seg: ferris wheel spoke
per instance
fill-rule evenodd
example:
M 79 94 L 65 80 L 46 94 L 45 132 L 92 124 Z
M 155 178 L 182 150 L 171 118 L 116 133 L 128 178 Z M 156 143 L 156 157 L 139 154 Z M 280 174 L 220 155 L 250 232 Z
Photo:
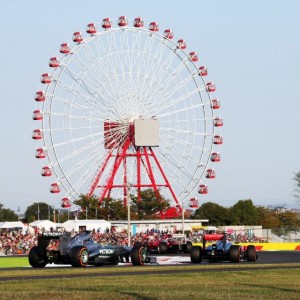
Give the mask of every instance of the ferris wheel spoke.
M 94 133 L 87 136 L 82 136 L 78 138 L 70 139 L 69 140 L 57 143 L 53 143 L 53 147 L 56 148 L 69 145 L 70 144 L 79 142 L 83 142 L 93 137 L 93 138 L 100 137 L 101 135 L 101 133 Z
M 186 178 L 195 178 L 195 171 L 194 172 L 190 169 L 192 168 L 186 168 L 183 164 L 180 166 L 177 164 L 175 159 L 171 157 L 166 157 L 168 156 L 162 158 L 164 159 L 166 165 L 168 166 L 167 169 L 171 171 L 174 175 L 176 178 L 176 173 L 172 172 L 172 170 L 176 170 L 179 168 L 181 172 L 185 175 Z M 197 161 L 192 162 L 198 164 L 198 168 L 195 170 L 201 169 L 203 169 L 203 166 L 205 166 Z
M 96 169 L 95 165 L 92 163 L 90 163 L 96 160 L 98 154 L 96 153 L 89 153 L 91 154 L 87 155 L 79 161 L 77 163 L 73 163 L 75 164 L 65 172 L 66 178 L 71 177 L 75 176 L 74 175 L 79 173 L 80 174 L 80 178 L 79 181 L 74 185 L 77 186 L 78 184 L 78 182 L 82 182 L 82 179 L 89 177 L 90 177 L 90 175 L 93 170 L 93 173 Z M 82 172 L 82 170 L 85 170 L 85 172 Z M 88 180 L 92 180 L 89 178 L 88 178 Z
M 78 71 L 73 71 L 69 65 L 65 65 L 64 68 L 64 74 L 68 75 L 70 80 L 72 80 L 73 85 L 73 87 L 75 83 L 77 85 L 77 89 L 76 89 L 77 91 L 79 86 L 83 92 L 84 91 L 93 98 L 94 98 L 95 91 L 94 90 L 92 86 L 85 80 L 83 75 L 84 73 L 83 69 L 79 69 Z M 60 77 L 56 79 L 58 80 L 56 81 L 62 81 L 61 77 Z M 76 61 L 76 59 L 72 60 L 75 61 Z
M 169 116 L 183 112 L 194 110 L 198 108 L 203 108 L 205 105 L 205 103 L 192 103 L 192 105 L 186 107 L 171 111 L 167 111 L 166 113 L 158 113 L 160 116 L 161 117 Z M 160 110 L 161 111 L 165 111 L 167 108 L 162 107 Z M 200 119 L 203 120 L 205 119 Z M 184 97 L 183 99 L 185 99 Z M 200 120 L 199 118 L 198 120 Z
M 104 123 L 99 120 L 99 117 L 93 117 L 89 116 L 79 115 L 72 114 L 72 115 L 64 113 L 53 113 L 51 114 L 53 118 L 63 118 L 63 117 L 67 119 L 74 120 L 81 120 L 93 122 L 101 122 L 102 127 Z M 94 112 L 93 110 L 93 114 L 95 114 Z M 46 113 L 43 114 L 47 114 L 47 111 Z M 87 111 L 89 111 L 88 109 Z
M 51 116 L 56 117 L 59 115 L 60 117 L 71 118 L 82 118 L 93 121 L 99 121 L 101 117 L 105 119 L 106 115 L 100 108 L 95 107 L 87 106 L 82 104 L 78 104 L 78 103 L 73 101 L 55 96 L 55 97 L 52 98 L 52 102 L 58 105 L 63 103 L 64 107 L 68 107 L 73 110 L 76 109 L 80 112 L 83 113 L 83 112 L 91 114 L 94 116 L 97 116 L 97 118 L 91 118 L 89 119 L 83 116 L 79 115 L 78 116 L 74 115 L 74 116 L 65 112 L 64 113 L 60 112 L 56 113 L 57 112 L 52 112 Z M 50 111 L 45 111 L 44 114 L 50 114 Z
M 85 144 L 82 146 L 78 147 L 78 149 L 76 149 L 76 151 L 69 153 L 64 154 L 66 155 L 61 155 L 59 161 L 61 163 L 63 163 L 74 158 L 75 157 L 77 157 L 83 153 L 84 153 L 87 151 L 92 151 L 98 143 L 96 142 L 92 142 L 94 143 Z M 49 147 L 46 149 L 53 149 L 53 147 L 49 148 Z M 99 153 L 99 152 L 98 148 L 97 150 L 93 150 L 96 151 Z M 53 165 L 55 165 L 54 163 Z
M 195 174 L 190 173 L 192 172 L 187 172 L 187 169 L 183 168 L 179 168 L 182 175 L 183 176 L 179 177 L 171 170 L 177 170 L 178 173 L 178 167 L 176 163 L 174 163 L 174 160 L 173 160 L 168 159 L 164 160 L 166 167 L 166 169 L 170 171 L 171 172 L 168 172 L 169 177 L 172 177 L 174 181 L 178 185 L 185 188 L 181 188 L 183 193 L 186 189 L 187 185 L 187 181 L 190 181 L 192 177 L 193 178 L 195 179 Z M 199 180 L 197 179 L 200 179 L 196 177 L 198 183 Z
M 56 83 L 59 86 L 63 89 L 65 89 L 67 92 L 76 97 L 76 96 L 79 97 L 87 102 L 93 103 L 94 102 L 94 98 L 92 98 L 86 95 L 84 95 L 81 93 L 79 93 L 77 89 L 75 89 L 64 82 L 60 80 L 57 80 Z
M 195 137 L 200 136 L 206 136 L 209 134 L 202 132 L 195 132 L 191 130 L 176 129 L 176 132 L 178 134 L 191 135 Z M 165 131 L 173 131 L 171 130 L 175 131 L 173 128 L 169 128 L 165 127 L 164 126 L 163 131 L 167 130 Z
M 172 139 L 170 140 L 175 141 L 179 148 L 180 145 L 184 146 L 187 145 L 187 148 L 190 149 L 195 149 L 197 151 L 209 152 L 211 150 L 209 149 L 204 148 L 201 146 L 195 146 L 193 143 L 189 142 L 184 141 L 186 140 L 180 139 L 173 133 L 174 134 L 170 137 L 167 138 Z M 181 149 L 178 153 L 179 155 L 182 154 L 182 150 Z M 171 145 L 170 151 L 171 150 L 173 149 Z M 164 134 L 162 134 L 162 137 L 164 137 Z
M 77 71 L 72 71 L 71 67 L 67 66 L 65 66 L 66 70 L 66 74 L 68 74 L 73 81 L 80 85 L 88 94 L 92 96 L 93 101 L 99 101 L 99 99 L 103 105 L 105 101 L 101 96 L 98 91 L 94 88 L 93 89 L 93 84 L 92 82 L 88 82 L 85 80 L 83 80 L 84 76 L 79 74 L 79 76 Z M 102 82 L 98 80 L 100 75 L 96 72 L 95 73 L 96 68 L 94 66 L 95 63 L 101 70 L 101 64 L 99 65 L 98 61 L 92 63 L 94 64 L 90 65 L 85 65 L 83 61 L 75 55 L 73 62 L 78 65 L 79 71 L 80 69 L 81 74 L 83 74 L 89 71 L 90 78 L 95 80 L 93 81 L 97 83 L 96 87 L 99 90 L 101 86 L 101 88 L 104 88 L 107 94 L 111 94 L 110 93 L 106 88 L 104 84 L 97 86 Z M 109 77 L 105 76 L 107 80 L 108 81 L 109 81 Z M 107 74 L 107 72 L 103 72 L 103 74 Z M 79 79 L 77 77 L 81 78 L 81 80 L 77 80 Z M 95 96 L 95 95 L 97 95 L 97 100 Z

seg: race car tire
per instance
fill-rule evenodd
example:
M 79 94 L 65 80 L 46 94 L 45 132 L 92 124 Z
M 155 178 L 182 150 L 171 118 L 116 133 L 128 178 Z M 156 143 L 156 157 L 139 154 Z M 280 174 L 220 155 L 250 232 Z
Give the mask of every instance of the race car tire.
M 240 246 L 236 245 L 232 245 L 229 250 L 229 260 L 232 262 L 240 262 L 241 259 L 240 254 Z
M 142 246 L 134 246 L 131 251 L 130 257 L 131 255 L 131 261 L 132 265 L 144 265 L 146 258 L 146 251 L 144 247 Z
M 256 250 L 254 245 L 250 245 L 247 247 L 246 254 L 247 261 L 251 262 L 256 261 Z
M 88 263 L 89 259 L 89 256 L 87 248 L 84 246 L 76 246 L 72 248 L 71 247 L 69 258 L 70 258 L 70 262 L 73 267 L 86 267 Z
M 190 253 L 192 248 L 193 247 L 192 242 L 188 241 L 187 240 L 186 247 L 186 253 Z
M 190 253 L 191 261 L 193 263 L 201 263 L 202 261 L 203 251 L 201 246 L 192 246 Z
M 32 248 L 31 249 L 28 257 L 30 265 L 34 268 L 43 268 L 47 265 L 48 261 L 47 257 L 45 256 L 41 256 L 40 253 L 39 248 L 40 247 L 36 246 Z
M 158 253 L 161 254 L 166 254 L 168 250 L 168 247 L 166 243 L 165 242 L 161 242 L 158 247 Z

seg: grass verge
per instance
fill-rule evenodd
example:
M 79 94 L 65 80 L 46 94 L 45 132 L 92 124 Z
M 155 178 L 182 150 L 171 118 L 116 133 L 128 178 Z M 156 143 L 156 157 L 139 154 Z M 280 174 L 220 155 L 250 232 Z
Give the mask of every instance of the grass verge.
M 0 257 L 0 269 L 2 268 L 6 268 L 23 267 L 27 267 L 29 266 L 28 257 L 26 256 L 20 256 L 16 257 Z
M 75 268 L 66 269 L 60 268 L 55 269 L 49 268 L 38 270 L 26 268 L 22 270 L 1 270 L 0 278 L 0 299 L 41 299 L 45 300 L 52 299 L 70 299 L 74 300 L 101 299 L 135 299 L 139 300 L 158 299 L 223 299 L 230 299 L 234 298 L 243 299 L 299 299 L 300 291 L 300 263 L 298 264 L 276 264 L 277 269 L 270 269 L 271 264 L 261 264 L 217 265 L 213 264 L 201 265 L 173 266 L 161 266 L 94 268 L 85 268 L 81 269 Z M 10 276 L 11 280 L 1 282 L 2 278 Z M 233 269 L 229 272 L 228 268 Z M 60 276 L 60 278 L 53 277 Z

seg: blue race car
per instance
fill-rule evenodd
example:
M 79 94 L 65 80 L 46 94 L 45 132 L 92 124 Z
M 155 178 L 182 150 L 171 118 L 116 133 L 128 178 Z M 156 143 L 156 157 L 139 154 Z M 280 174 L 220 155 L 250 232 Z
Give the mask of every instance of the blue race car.
M 255 246 L 253 245 L 244 246 L 238 245 L 228 241 L 225 233 L 221 234 L 204 234 L 202 240 L 202 246 L 192 246 L 190 258 L 192 263 L 200 263 L 203 259 L 207 260 L 211 262 L 222 261 L 239 262 L 243 260 L 250 261 L 257 261 L 257 256 Z M 211 242 L 210 246 L 206 246 L 207 241 Z
M 37 268 L 42 268 L 49 264 L 70 264 L 74 267 L 85 267 L 88 265 L 102 266 L 100 265 L 116 265 L 120 262 L 126 261 L 127 262 L 131 261 L 132 265 L 142 265 L 147 262 L 150 263 L 155 263 L 155 257 L 150 258 L 146 256 L 145 248 L 141 246 L 133 246 L 133 247 L 114 245 L 104 245 L 96 243 L 92 240 L 91 232 L 83 232 L 71 237 L 70 233 L 45 232 L 38 236 L 38 245 L 30 249 L 29 256 L 29 262 L 32 267 Z M 57 248 L 50 246 L 54 243 L 59 240 L 59 244 Z

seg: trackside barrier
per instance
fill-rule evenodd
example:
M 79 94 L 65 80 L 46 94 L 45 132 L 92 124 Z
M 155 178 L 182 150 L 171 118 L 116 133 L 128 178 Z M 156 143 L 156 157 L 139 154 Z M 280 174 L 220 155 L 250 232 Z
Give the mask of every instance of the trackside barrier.
M 257 251 L 288 251 L 286 250 L 295 251 L 300 251 L 300 243 L 298 242 L 285 243 L 281 242 L 273 243 L 253 243 L 249 242 L 251 243 L 239 243 L 239 245 L 243 246 L 254 245 Z M 202 243 L 193 243 L 193 246 L 202 246 Z
M 240 245 L 245 246 L 250 245 L 254 245 L 257 251 L 283 251 L 287 250 L 294 251 L 300 251 L 300 244 L 299 242 L 295 242 L 285 243 L 281 242 L 273 243 L 275 242 L 272 242 L 268 243 L 240 243 Z

